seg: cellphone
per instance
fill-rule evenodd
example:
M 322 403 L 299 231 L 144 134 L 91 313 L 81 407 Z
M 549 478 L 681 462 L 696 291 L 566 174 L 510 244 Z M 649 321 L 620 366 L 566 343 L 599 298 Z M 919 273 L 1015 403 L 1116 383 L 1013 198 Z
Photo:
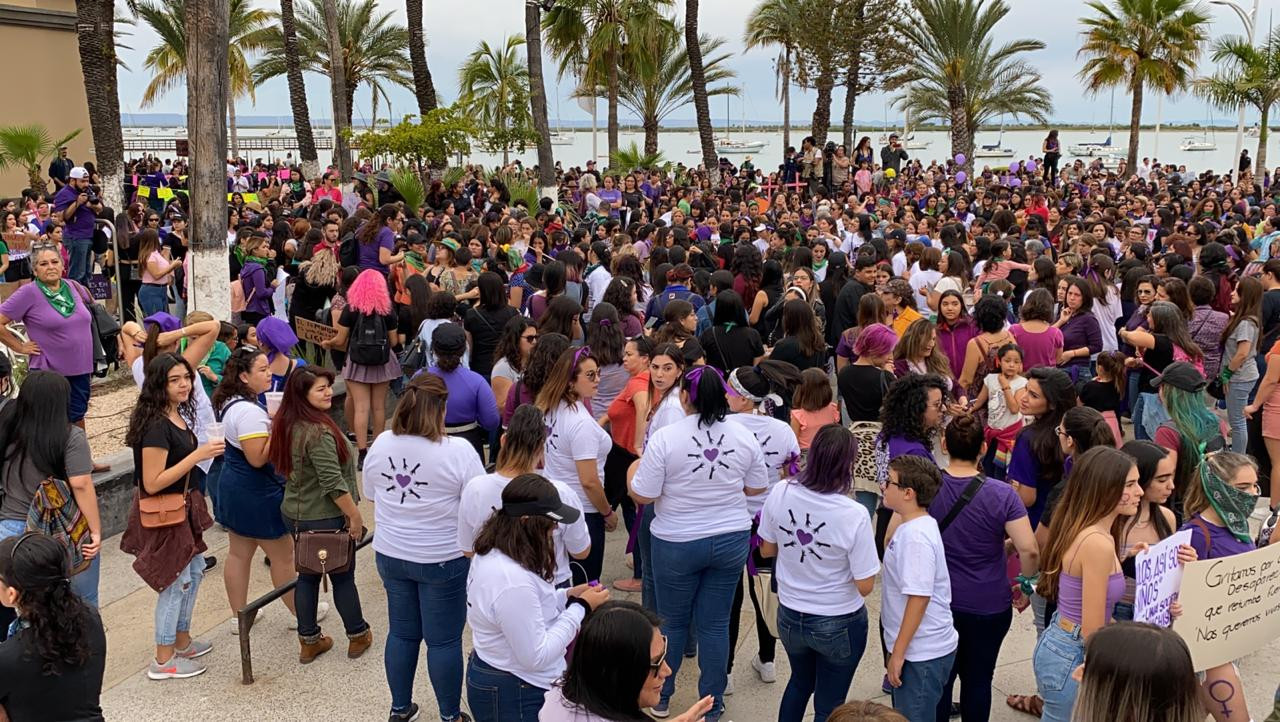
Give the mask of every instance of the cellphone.
M 647 319 L 643 327 L 648 330 L 652 330 L 658 321 L 657 317 L 654 317 Z

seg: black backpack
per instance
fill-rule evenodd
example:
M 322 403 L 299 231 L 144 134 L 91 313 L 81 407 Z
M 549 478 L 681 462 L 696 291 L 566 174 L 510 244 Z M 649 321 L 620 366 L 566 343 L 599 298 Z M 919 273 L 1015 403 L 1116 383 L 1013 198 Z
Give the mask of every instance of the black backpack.
M 357 317 L 352 332 L 348 350 L 349 358 L 353 363 L 369 366 L 380 366 L 388 362 L 390 353 L 385 322 L 383 316 L 360 313 Z
M 359 266 L 359 241 L 355 233 L 351 232 L 341 238 L 339 248 L 338 256 L 342 267 L 355 266 Z
M 655 321 L 651 328 L 654 332 L 665 324 L 664 314 L 666 306 L 673 300 L 687 300 L 694 295 L 692 291 L 687 289 L 679 291 L 665 291 L 652 299 L 652 303 L 653 307 L 651 316 Z

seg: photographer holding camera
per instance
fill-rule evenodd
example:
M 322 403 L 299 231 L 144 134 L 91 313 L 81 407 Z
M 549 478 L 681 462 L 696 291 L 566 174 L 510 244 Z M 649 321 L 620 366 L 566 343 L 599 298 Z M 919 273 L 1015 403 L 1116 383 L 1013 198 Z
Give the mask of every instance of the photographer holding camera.
M 95 216 L 102 208 L 101 200 L 95 189 L 91 188 L 88 171 L 83 167 L 76 166 L 69 171 L 67 184 L 58 191 L 54 198 L 54 210 L 64 222 L 64 243 L 70 255 L 68 278 L 86 286 L 92 271 L 92 250 Z
M 888 145 L 884 146 L 881 151 L 881 171 L 893 169 L 896 176 L 901 173 L 902 163 L 908 159 L 908 155 L 903 148 L 898 136 L 896 133 L 891 133 L 889 137 L 889 141 Z

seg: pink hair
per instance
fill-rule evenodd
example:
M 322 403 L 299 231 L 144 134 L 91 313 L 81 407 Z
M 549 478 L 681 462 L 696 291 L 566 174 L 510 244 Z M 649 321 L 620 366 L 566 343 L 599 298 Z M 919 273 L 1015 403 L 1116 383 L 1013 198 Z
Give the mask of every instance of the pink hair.
M 855 354 L 860 355 L 879 356 L 888 354 L 892 350 L 898 339 L 895 333 L 888 327 L 882 324 L 872 324 L 862 329 L 854 343 L 853 350 Z
M 346 293 L 348 306 L 360 313 L 367 314 L 386 315 L 391 312 L 391 301 L 387 286 L 386 277 L 376 270 L 366 269 L 359 274 Z

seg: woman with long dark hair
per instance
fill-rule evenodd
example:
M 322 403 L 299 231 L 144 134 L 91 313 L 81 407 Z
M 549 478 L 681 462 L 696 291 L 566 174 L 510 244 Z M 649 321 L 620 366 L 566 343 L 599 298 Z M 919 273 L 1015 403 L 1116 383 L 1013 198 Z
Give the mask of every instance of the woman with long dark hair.
M 582 345 L 584 338 L 581 320 L 583 309 L 577 302 L 566 295 L 559 295 L 547 305 L 546 311 L 538 320 L 539 332 L 545 334 L 559 333 L 570 339 L 575 346 Z
M 1084 662 L 1072 719 L 1078 722 L 1112 722 L 1117 719 L 1117 712 L 1123 710 L 1123 719 L 1129 722 L 1203 722 L 1205 713 L 1199 686 L 1187 645 L 1179 635 L 1171 630 L 1150 624 L 1118 623 L 1104 627 L 1093 634 L 1084 648 Z
M 16 722 L 67 722 L 104 719 L 99 701 L 105 667 L 106 641 L 102 621 L 93 608 L 71 589 L 66 549 L 56 540 L 33 531 L 0 541 L 0 604 L 18 614 L 18 629 L 0 648 L 0 699 L 7 719 Z
M 1113 615 L 1117 621 L 1133 620 L 1136 583 L 1136 555 L 1143 545 L 1152 546 L 1173 534 L 1177 528 L 1176 516 L 1166 505 L 1174 491 L 1173 477 L 1177 458 L 1153 442 L 1134 440 L 1124 444 L 1121 450 L 1135 460 L 1139 473 L 1139 483 L 1143 490 L 1143 496 L 1138 512 L 1130 517 L 1121 517 L 1112 531 L 1119 545 L 1122 566 L 1126 579 L 1125 593 L 1116 605 Z
M 782 322 L 783 336 L 774 347 L 770 356 L 772 360 L 789 363 L 801 371 L 811 368 L 825 368 L 827 346 L 819 324 L 810 305 L 802 297 L 784 302 L 782 314 Z
M 494 362 L 490 375 L 490 383 L 499 411 L 504 405 L 510 388 L 520 380 L 530 355 L 538 341 L 538 330 L 531 320 L 526 317 L 518 315 L 506 321 L 494 352 Z
M 196 422 L 196 407 L 191 393 L 196 376 L 189 362 L 175 353 L 162 353 L 147 365 L 145 378 L 125 436 L 125 444 L 133 449 L 137 497 L 179 493 L 186 497 L 186 519 L 178 525 L 152 528 L 142 527 L 136 499 L 121 544 L 122 551 L 135 556 L 134 569 L 158 595 L 155 618 L 155 655 L 146 674 L 155 680 L 188 678 L 204 673 L 205 667 L 196 659 L 212 650 L 212 644 L 193 639 L 189 631 L 197 593 L 205 570 L 203 533 L 212 525 L 201 491 L 190 483 L 191 473 L 198 463 L 221 455 L 225 442 L 217 437 L 200 446 L 192 429 Z
M 651 719 L 642 711 L 658 703 L 663 683 L 673 673 L 666 663 L 666 640 L 661 631 L 659 618 L 651 611 L 629 601 L 609 601 L 599 607 L 582 625 L 574 647 L 574 652 L 564 676 L 547 694 L 539 716 L 539 722 L 583 722 L 588 719 L 606 722 L 646 722 Z M 674 722 L 694 722 L 712 707 L 713 698 L 705 696 L 677 718 Z
M 707 363 L 724 373 L 740 366 L 757 364 L 764 356 L 764 346 L 759 332 L 748 325 L 741 295 L 731 290 L 719 292 L 716 298 L 712 326 L 699 337 L 699 342 L 705 352 Z
M 1040 367 L 1027 372 L 1027 383 L 1021 401 L 1021 413 L 1026 417 L 1034 417 L 1034 421 L 1025 425 L 1019 434 L 1010 453 L 1007 478 L 1028 510 L 1029 520 L 1033 528 L 1038 524 L 1050 489 L 1061 477 L 1063 455 L 1058 436 L 1058 427 L 1065 413 L 1077 403 L 1076 389 L 1069 376 L 1058 368 Z
M 586 346 L 590 347 L 599 367 L 599 386 L 591 401 L 592 409 L 602 411 L 608 408 L 627 383 L 631 376 L 622 364 L 625 341 L 618 311 L 612 304 L 601 302 L 595 305 L 586 324 L 584 336 Z
M 467 621 L 472 631 L 473 647 L 466 673 L 467 698 L 476 722 L 536 722 L 546 694 L 566 668 L 566 649 L 578 633 L 583 620 L 610 597 L 607 588 L 585 584 L 562 590 L 553 586 L 557 565 L 553 535 L 559 523 L 572 523 L 580 517 L 579 510 L 563 502 L 555 486 L 541 475 L 527 472 L 511 480 L 502 490 L 500 507 L 486 521 L 476 536 L 470 574 Z
M 279 474 L 288 480 L 280 509 L 287 529 L 295 535 L 305 531 L 347 531 L 356 542 L 366 533 L 358 505 L 359 493 L 356 483 L 356 452 L 331 417 L 333 372 L 310 365 L 297 370 L 287 382 L 281 404 L 272 421 L 269 460 Z M 333 647 L 333 639 L 322 634 L 316 613 L 322 575 L 300 571 L 295 589 L 301 664 L 308 664 Z M 333 589 L 333 597 L 349 640 L 348 657 L 357 659 L 372 645 L 372 632 L 362 613 L 355 577 L 355 554 L 347 571 L 327 574 Z
M 404 219 L 398 207 L 392 204 L 385 204 L 378 208 L 375 214 L 355 231 L 358 242 L 358 265 L 361 270 L 376 270 L 385 278 L 389 273 L 391 265 L 403 261 L 405 252 L 395 254 L 395 243 L 396 233 L 403 227 Z
M 469 368 L 486 379 L 490 377 L 496 358 L 494 354 L 506 323 L 512 318 L 518 315 L 518 311 L 506 302 L 501 277 L 495 273 L 487 271 L 478 276 L 479 302 L 467 311 L 462 324 L 467 333 L 470 352 Z
M 503 403 L 502 418 L 505 427 L 518 407 L 523 404 L 533 404 L 555 365 L 565 350 L 570 348 L 570 343 L 567 337 L 557 333 L 543 333 L 539 332 L 536 345 L 532 350 L 521 378 L 511 386 Z
M 762 494 L 769 486 L 770 474 L 762 451 L 749 429 L 728 419 L 727 391 L 721 374 L 712 367 L 702 366 L 687 372 L 681 380 L 680 397 L 688 416 L 657 431 L 649 440 L 631 483 L 631 494 L 637 503 L 656 505 L 652 526 L 651 559 L 659 613 L 665 617 L 663 628 L 669 639 L 667 662 L 677 674 L 691 622 L 697 632 L 701 691 L 716 696 L 711 718 L 716 719 L 723 709 L 722 698 L 727 681 L 728 629 L 733 593 L 748 555 L 751 522 L 744 495 Z M 660 716 L 666 711 L 674 686 L 674 674 L 665 682 L 659 704 L 653 708 Z M 719 510 L 710 518 L 702 510 L 709 507 Z

